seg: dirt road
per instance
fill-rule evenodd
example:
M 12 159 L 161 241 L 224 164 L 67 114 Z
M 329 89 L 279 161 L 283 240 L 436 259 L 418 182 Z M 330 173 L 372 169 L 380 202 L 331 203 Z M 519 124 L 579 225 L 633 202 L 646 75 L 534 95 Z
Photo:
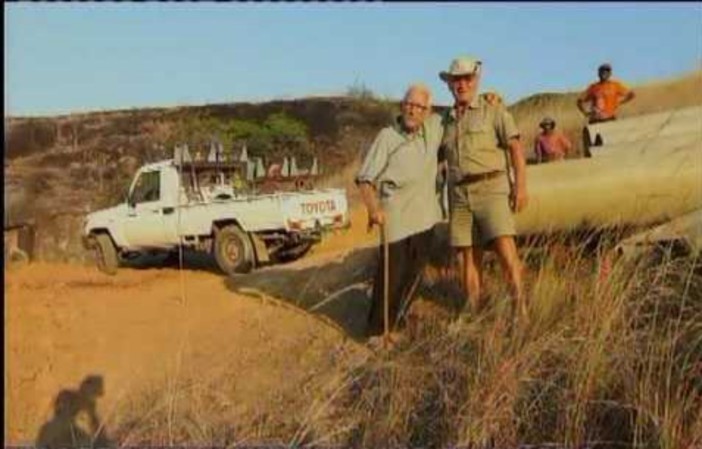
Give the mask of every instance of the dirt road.
M 98 401 L 99 413 L 107 429 L 118 420 L 120 407 L 129 396 L 151 384 L 189 375 L 226 369 L 226 373 L 235 373 L 236 398 L 243 408 L 256 408 L 267 399 L 294 392 L 311 373 L 323 373 L 341 358 L 363 357 L 367 350 L 331 320 L 304 312 L 296 298 L 304 290 L 318 295 L 317 301 L 334 294 L 327 269 L 332 268 L 336 277 L 347 271 L 360 273 L 358 265 L 366 261 L 366 254 L 350 257 L 346 254 L 355 245 L 372 243 L 376 236 L 366 234 L 361 211 L 354 211 L 354 228 L 322 243 L 307 257 L 297 263 L 266 269 L 250 277 L 229 280 L 216 272 L 200 269 L 180 270 L 172 268 L 124 269 L 112 278 L 90 267 L 38 263 L 5 271 L 5 416 L 6 444 L 35 443 L 39 428 L 54 416 L 54 401 L 60 391 L 75 388 L 89 375 L 102 376 L 105 394 Z M 357 287 L 356 313 L 364 309 L 363 286 L 361 281 Z M 328 279 L 323 290 L 316 288 L 315 274 Z M 337 279 L 337 285 L 345 285 L 345 279 Z M 271 296 L 283 298 L 283 302 L 272 300 Z M 269 286 L 279 286 L 267 292 Z

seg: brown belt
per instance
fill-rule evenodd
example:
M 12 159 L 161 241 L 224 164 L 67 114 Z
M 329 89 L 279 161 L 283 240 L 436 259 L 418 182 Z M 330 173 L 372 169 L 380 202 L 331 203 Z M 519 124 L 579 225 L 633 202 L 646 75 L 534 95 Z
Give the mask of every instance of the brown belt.
M 455 185 L 468 185 L 498 177 L 506 173 L 503 171 L 493 171 L 485 173 L 477 174 L 470 174 L 466 175 L 460 180 Z

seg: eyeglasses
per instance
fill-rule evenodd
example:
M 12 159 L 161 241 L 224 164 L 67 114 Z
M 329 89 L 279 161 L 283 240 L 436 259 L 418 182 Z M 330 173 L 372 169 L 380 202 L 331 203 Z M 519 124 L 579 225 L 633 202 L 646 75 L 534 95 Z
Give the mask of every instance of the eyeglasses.
M 417 103 L 411 102 L 403 102 L 403 106 L 409 109 L 413 109 L 411 108 L 417 109 L 421 111 L 424 111 L 428 109 L 428 106 Z
M 478 74 L 477 70 L 476 72 L 467 74 L 457 75 L 450 77 L 449 82 L 455 83 L 458 82 L 463 81 L 470 82 L 476 78 Z

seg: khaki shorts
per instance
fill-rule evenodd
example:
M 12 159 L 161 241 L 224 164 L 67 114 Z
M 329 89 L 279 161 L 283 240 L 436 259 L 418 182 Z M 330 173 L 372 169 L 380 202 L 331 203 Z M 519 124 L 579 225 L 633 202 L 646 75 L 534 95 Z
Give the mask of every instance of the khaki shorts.
M 509 185 L 506 177 L 501 177 L 468 185 L 452 186 L 450 196 L 450 239 L 452 247 L 467 247 L 476 245 L 484 248 L 494 239 L 501 236 L 512 236 L 516 234 L 513 215 L 509 205 Z

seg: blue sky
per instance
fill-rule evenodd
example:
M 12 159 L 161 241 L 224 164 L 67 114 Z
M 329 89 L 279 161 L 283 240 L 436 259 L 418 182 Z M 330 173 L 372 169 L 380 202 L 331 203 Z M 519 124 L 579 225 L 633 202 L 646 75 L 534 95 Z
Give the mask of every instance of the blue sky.
M 5 115 L 49 115 L 96 110 L 252 101 L 342 93 L 355 84 L 362 84 L 383 97 L 399 98 L 409 83 L 422 80 L 433 89 L 438 104 L 449 104 L 451 97 L 437 75 L 457 54 L 477 55 L 484 63 L 483 87 L 499 89 L 510 103 L 533 93 L 579 90 L 595 79 L 596 65 L 607 60 L 614 65 L 614 77 L 633 84 L 674 76 L 702 66 L 702 6 L 698 3 L 505 3 L 303 4 L 173 3 L 89 4 L 5 3 Z

